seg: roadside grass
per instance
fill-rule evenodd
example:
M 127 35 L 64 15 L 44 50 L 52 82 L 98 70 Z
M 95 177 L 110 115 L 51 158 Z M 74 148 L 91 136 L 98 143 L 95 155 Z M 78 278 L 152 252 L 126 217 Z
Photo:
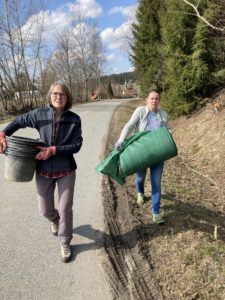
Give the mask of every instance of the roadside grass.
M 198 153 L 201 149 L 200 147 L 196 146 L 194 148 L 193 146 L 192 153 L 193 155 Z
M 146 200 L 143 206 L 139 207 L 136 205 L 135 176 L 130 176 L 126 179 L 126 183 L 123 187 L 126 191 L 128 197 L 130 213 L 135 228 L 137 228 L 140 252 L 143 256 L 150 263 L 163 292 L 165 299 L 177 300 L 212 299 L 225 299 L 225 225 L 224 200 L 223 193 L 206 178 L 188 168 L 179 156 L 166 162 L 164 172 L 162 184 L 162 201 L 161 210 L 166 223 L 164 226 L 158 226 L 152 223 L 151 218 L 151 195 L 149 179 L 146 180 Z M 110 128 L 108 149 L 111 149 L 118 137 L 123 127 L 136 107 L 144 101 L 132 101 L 120 105 L 114 113 Z M 199 152 L 198 146 L 192 152 L 192 154 Z

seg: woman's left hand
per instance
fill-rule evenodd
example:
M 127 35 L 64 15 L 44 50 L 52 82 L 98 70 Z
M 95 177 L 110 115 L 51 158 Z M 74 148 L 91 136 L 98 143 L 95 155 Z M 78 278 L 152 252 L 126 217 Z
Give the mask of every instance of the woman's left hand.
M 51 156 L 55 155 L 56 153 L 56 146 L 47 147 L 43 147 L 39 146 L 40 147 L 37 147 L 40 151 L 36 156 L 35 158 L 38 160 L 46 160 Z

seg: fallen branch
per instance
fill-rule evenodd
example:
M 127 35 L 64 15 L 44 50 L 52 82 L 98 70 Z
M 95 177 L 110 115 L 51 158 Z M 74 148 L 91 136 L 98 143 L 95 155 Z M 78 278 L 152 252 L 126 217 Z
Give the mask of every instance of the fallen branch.
M 214 227 L 214 239 L 217 240 L 218 238 L 218 227 L 216 224 Z
M 203 177 L 208 179 L 215 187 L 215 188 L 219 189 L 222 193 L 222 195 L 224 195 L 223 193 L 223 189 L 221 189 L 213 179 L 208 176 L 210 175 L 205 174 L 207 175 L 205 175 L 191 167 L 186 163 L 185 162 L 183 158 L 179 155 L 179 157 L 184 165 L 185 165 L 185 167 L 198 174 Z

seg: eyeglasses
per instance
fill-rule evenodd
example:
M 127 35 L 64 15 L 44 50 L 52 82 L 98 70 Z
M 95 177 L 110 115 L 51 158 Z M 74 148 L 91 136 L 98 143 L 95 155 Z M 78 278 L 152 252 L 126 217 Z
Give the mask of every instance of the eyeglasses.
M 54 96 L 52 97 L 57 98 L 58 96 L 63 98 L 66 97 L 66 94 L 62 93 L 55 92 L 51 94 Z

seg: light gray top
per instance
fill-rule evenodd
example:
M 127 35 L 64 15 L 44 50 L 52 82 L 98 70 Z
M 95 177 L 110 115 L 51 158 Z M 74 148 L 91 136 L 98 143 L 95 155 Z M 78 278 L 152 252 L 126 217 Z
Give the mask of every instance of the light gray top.
M 147 123 L 147 117 L 149 112 L 150 112 L 147 106 L 138 106 L 132 115 L 130 119 L 126 124 L 123 129 L 118 140 L 118 143 L 123 143 L 130 133 L 140 132 L 141 131 L 145 131 L 145 130 Z M 156 115 L 160 122 L 161 126 L 165 126 L 171 133 L 171 129 L 168 124 L 168 114 L 164 111 L 160 109 L 157 109 Z

